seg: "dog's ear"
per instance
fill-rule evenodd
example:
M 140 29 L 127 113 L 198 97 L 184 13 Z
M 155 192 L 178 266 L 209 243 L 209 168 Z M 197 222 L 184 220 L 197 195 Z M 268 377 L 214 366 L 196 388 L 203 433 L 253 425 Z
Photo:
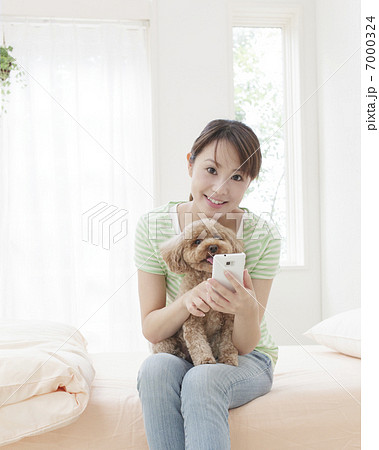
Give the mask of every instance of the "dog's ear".
M 233 254 L 234 253 L 239 253 L 243 252 L 244 248 L 244 244 L 242 239 L 237 239 L 236 234 L 231 230 L 225 227 L 223 229 L 223 233 L 226 239 L 230 241 L 232 245 Z
M 234 247 L 233 251 L 236 253 L 240 253 L 244 251 L 244 245 L 243 240 L 239 239 L 236 239 L 233 243 L 233 247 Z
M 244 251 L 244 243 L 242 239 L 238 239 L 236 238 L 232 241 L 233 247 L 233 251 L 236 253 L 240 253 Z
M 161 245 L 160 249 L 162 258 L 166 263 L 171 271 L 178 274 L 183 274 L 191 270 L 190 268 L 184 260 L 183 256 L 183 252 L 185 241 L 183 235 L 181 234 L 170 239 Z

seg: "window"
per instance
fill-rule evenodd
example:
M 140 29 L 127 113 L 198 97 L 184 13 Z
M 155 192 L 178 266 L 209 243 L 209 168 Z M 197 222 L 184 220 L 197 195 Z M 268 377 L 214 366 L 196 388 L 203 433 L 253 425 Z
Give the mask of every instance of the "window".
M 299 119 L 296 115 L 298 100 L 296 35 L 296 15 L 289 13 L 281 17 L 276 17 L 266 11 L 256 12 L 239 10 L 234 16 L 233 28 L 234 111 L 236 119 L 244 122 L 253 128 L 260 140 L 263 159 L 262 169 L 258 179 L 252 183 L 245 196 L 243 204 L 263 218 L 271 220 L 276 226 L 282 238 L 282 249 L 281 262 L 282 266 L 298 266 L 304 264 L 301 178 L 300 129 Z
M 65 322 L 80 328 L 88 340 L 90 351 L 126 351 L 147 348 L 140 328 L 136 268 L 133 261 L 134 231 L 138 217 L 152 207 L 152 160 L 150 70 L 148 47 L 148 22 L 142 21 L 26 18 L 8 17 L 2 24 L 6 44 L 14 47 L 13 55 L 25 71 L 25 87 L 12 83 L 7 110 L 0 121 L 0 202 L 2 206 L 0 246 L 2 255 L 7 264 L 2 267 L 0 293 L 2 299 L 1 312 L 7 319 L 39 319 Z M 114 240 L 124 224 L 112 215 L 115 210 L 127 216 L 129 233 L 122 233 L 123 239 Z M 88 218 L 88 212 L 103 206 L 106 215 Z

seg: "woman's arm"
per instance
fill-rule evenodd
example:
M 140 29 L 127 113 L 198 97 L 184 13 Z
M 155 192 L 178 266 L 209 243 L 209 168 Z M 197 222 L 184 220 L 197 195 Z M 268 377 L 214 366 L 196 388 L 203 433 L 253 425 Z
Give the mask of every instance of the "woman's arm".
M 196 316 L 201 317 L 210 309 L 203 299 L 207 291 L 204 282 L 184 294 L 166 307 L 166 284 L 164 276 L 150 273 L 138 270 L 138 284 L 141 314 L 142 330 L 143 334 L 147 340 L 154 344 L 175 334 L 191 314 Z
M 158 275 L 138 270 L 138 285 L 141 314 L 142 330 L 143 334 L 147 340 L 154 344 L 162 340 L 171 336 L 176 333 L 190 314 L 183 303 L 180 298 L 166 307 L 166 285 L 164 275 Z
M 268 301 L 269 294 L 272 286 L 273 279 L 252 279 L 252 289 L 248 291 L 251 295 L 251 307 L 240 313 L 236 312 L 234 322 L 233 335 L 232 339 L 234 344 L 239 351 L 239 354 L 247 354 L 254 350 L 258 343 L 261 337 L 260 329 L 260 325 L 264 315 Z M 256 301 L 252 298 L 255 297 Z

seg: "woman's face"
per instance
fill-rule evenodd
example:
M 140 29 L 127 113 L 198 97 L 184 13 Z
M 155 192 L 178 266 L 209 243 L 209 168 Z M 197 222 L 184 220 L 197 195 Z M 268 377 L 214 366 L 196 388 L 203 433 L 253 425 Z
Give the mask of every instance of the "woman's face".
M 245 175 L 239 170 L 235 171 L 241 164 L 238 154 L 234 147 L 226 141 L 219 141 L 217 148 L 217 166 L 214 160 L 214 153 L 217 142 L 214 142 L 205 147 L 197 156 L 194 162 L 188 164 L 189 175 L 192 177 L 191 188 L 194 203 L 199 211 L 204 212 L 207 216 L 211 217 L 217 212 L 224 213 L 236 211 L 251 180 L 249 176 Z

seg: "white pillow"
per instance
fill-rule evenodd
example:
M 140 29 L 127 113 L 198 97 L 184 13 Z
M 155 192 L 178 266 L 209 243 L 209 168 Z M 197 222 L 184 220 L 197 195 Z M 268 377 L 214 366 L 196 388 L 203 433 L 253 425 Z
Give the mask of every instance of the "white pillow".
M 360 313 L 361 309 L 357 308 L 333 316 L 317 324 L 304 333 L 304 335 L 308 336 L 319 344 L 324 345 L 344 354 L 355 357 L 361 358 L 361 328 Z
M 86 407 L 89 399 L 90 389 L 95 373 L 86 348 L 87 343 L 81 333 L 69 325 L 49 321 L 19 320 L 17 321 L 0 321 L 0 445 L 8 444 L 28 436 L 52 430 L 67 425 L 79 417 Z

